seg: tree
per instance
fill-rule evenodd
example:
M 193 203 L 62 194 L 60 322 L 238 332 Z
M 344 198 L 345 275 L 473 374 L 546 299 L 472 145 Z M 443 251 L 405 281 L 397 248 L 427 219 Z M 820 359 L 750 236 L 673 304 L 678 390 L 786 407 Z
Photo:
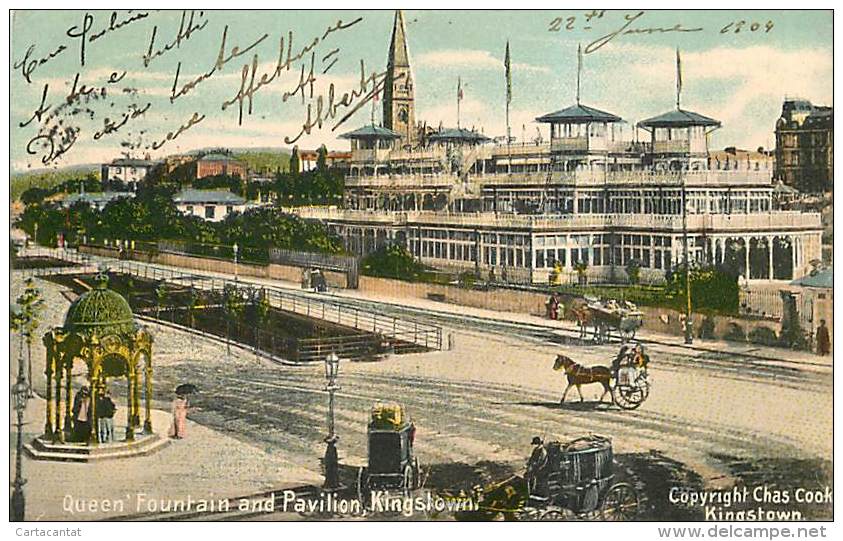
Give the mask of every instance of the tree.
M 231 284 L 225 284 L 222 294 L 222 301 L 226 326 L 226 337 L 227 355 L 230 356 L 231 352 L 231 320 L 239 318 L 243 308 L 243 299 L 237 287 Z
M 582 286 L 587 284 L 587 276 L 588 262 L 584 260 L 579 260 L 574 264 L 574 268 L 577 273 L 578 277 L 578 284 Z
M 317 154 L 316 169 L 319 171 L 323 171 L 327 169 L 327 156 L 328 152 L 326 147 L 323 143 L 318 149 Z
M 40 290 L 36 288 L 33 278 L 28 278 L 25 283 L 25 288 L 23 292 L 17 299 L 17 308 L 10 316 L 10 325 L 13 331 L 19 332 L 27 346 L 27 384 L 29 396 L 32 397 L 32 365 L 31 358 L 32 340 L 40 324 L 40 316 L 45 304 Z
M 300 159 L 298 153 L 298 147 L 294 146 L 291 153 L 289 164 L 289 170 L 293 175 L 297 175 L 300 170 Z

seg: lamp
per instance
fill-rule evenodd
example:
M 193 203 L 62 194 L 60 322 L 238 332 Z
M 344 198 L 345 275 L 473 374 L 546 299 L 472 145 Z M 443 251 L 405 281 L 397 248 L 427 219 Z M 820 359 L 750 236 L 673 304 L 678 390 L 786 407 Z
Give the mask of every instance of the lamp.
M 338 356 L 335 352 L 331 352 L 325 359 L 325 375 L 326 379 L 329 383 L 333 383 L 336 379 L 338 375 L 339 369 L 339 362 L 340 360 Z
M 327 491 L 334 491 L 340 488 L 338 461 L 338 455 L 336 447 L 336 443 L 339 439 L 335 432 L 334 393 L 341 388 L 335 383 L 339 372 L 339 357 L 333 350 L 325 359 L 325 375 L 327 382 L 326 389 L 329 394 L 329 403 L 327 419 L 328 421 L 328 435 L 325 439 L 326 447 L 325 455 L 323 461 L 325 472 L 325 482 L 323 488 Z
M 238 270 L 237 266 L 238 260 L 238 255 L 239 247 L 237 243 L 235 242 L 233 246 L 234 263 L 234 267 L 235 281 L 238 279 Z

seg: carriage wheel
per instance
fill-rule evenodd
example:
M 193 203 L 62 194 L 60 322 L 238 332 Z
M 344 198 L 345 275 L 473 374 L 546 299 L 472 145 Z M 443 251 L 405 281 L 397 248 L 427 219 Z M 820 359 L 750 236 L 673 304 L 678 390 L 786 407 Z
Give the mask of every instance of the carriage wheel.
M 367 468 L 361 466 L 358 471 L 357 483 L 357 487 L 358 499 L 364 506 L 366 506 L 369 494 L 368 475 Z
M 624 342 L 626 342 L 630 341 L 634 339 L 636 333 L 636 329 L 630 329 L 628 330 L 621 330 L 621 336 Z
M 419 458 L 414 458 L 413 463 L 413 468 L 414 472 L 413 477 L 413 489 L 420 489 L 422 486 L 422 474 L 418 459 Z
M 625 521 L 634 519 L 638 512 L 639 500 L 637 493 L 633 487 L 626 483 L 620 483 L 611 487 L 605 497 L 601 509 L 602 518 L 606 521 Z
M 414 471 L 411 465 L 407 465 L 404 471 L 403 481 L 402 484 L 402 488 L 406 494 L 407 494 L 414 489 Z
M 612 388 L 612 396 L 616 405 L 625 410 L 633 410 L 638 408 L 643 403 L 647 396 L 642 387 L 624 385 L 622 386 L 616 386 Z
M 549 507 L 539 513 L 538 521 L 563 521 L 570 520 L 575 517 L 572 512 L 566 509 L 557 507 Z

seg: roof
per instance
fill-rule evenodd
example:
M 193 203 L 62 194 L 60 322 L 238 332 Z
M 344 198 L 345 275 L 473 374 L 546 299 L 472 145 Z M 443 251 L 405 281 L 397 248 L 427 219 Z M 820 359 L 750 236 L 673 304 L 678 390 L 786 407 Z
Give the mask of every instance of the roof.
M 125 197 L 128 198 L 134 197 L 134 192 L 95 192 L 93 193 L 78 193 L 69 195 L 62 201 L 66 205 L 71 205 L 78 202 L 97 203 L 107 203 L 113 200 Z
M 236 205 L 240 205 L 245 204 L 246 200 L 228 191 L 222 190 L 207 190 L 185 189 L 174 196 L 173 201 L 177 203 L 210 203 Z
M 464 141 L 480 143 L 491 141 L 490 138 L 478 132 L 463 128 L 449 129 L 451 128 L 441 130 L 430 135 L 429 140 L 434 142 L 439 141 Z
M 401 137 L 401 135 L 390 129 L 372 124 L 370 124 L 339 136 L 340 138 L 349 139 L 397 139 Z
M 800 192 L 795 188 L 785 184 L 780 180 L 773 186 L 773 193 L 778 195 L 787 194 L 797 194 Z
M 695 112 L 680 109 L 676 109 L 639 122 L 638 126 L 646 128 L 677 127 L 704 126 L 721 126 L 720 121 L 705 116 Z
M 119 166 L 142 167 L 152 167 L 155 162 L 148 160 L 137 159 L 127 158 L 117 158 L 119 159 L 114 159 L 111 163 L 106 165 Z
M 132 333 L 136 328 L 132 310 L 126 299 L 118 293 L 107 288 L 108 276 L 101 274 L 96 277 L 97 284 L 93 289 L 83 294 L 75 301 L 70 306 L 65 317 L 64 328 L 70 332 L 96 334 L 102 336 L 110 334 Z
M 833 268 L 829 267 L 812 273 L 804 277 L 792 281 L 791 284 L 806 287 L 833 289 Z
M 235 158 L 229 155 L 218 153 L 211 153 L 203 156 L 198 160 L 203 161 L 233 161 L 235 162 L 240 161 Z
M 619 116 L 578 103 L 561 110 L 543 115 L 536 118 L 536 121 L 548 123 L 557 122 L 577 123 L 592 122 L 618 122 L 622 120 Z

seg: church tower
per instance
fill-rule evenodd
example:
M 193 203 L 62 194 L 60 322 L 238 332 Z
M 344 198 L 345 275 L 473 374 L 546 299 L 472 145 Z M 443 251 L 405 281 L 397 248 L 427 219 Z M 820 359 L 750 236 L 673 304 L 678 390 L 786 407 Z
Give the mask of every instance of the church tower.
M 406 30 L 402 10 L 396 10 L 389 52 L 383 95 L 383 126 L 402 135 L 401 145 L 414 144 L 416 136 L 415 131 L 415 120 L 413 80 L 409 60 L 409 55 L 406 40 Z

